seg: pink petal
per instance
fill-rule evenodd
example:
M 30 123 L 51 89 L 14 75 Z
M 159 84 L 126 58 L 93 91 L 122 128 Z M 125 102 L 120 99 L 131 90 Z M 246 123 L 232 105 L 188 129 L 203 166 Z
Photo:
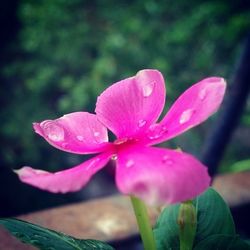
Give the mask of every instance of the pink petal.
M 210 77 L 203 80 L 197 83 L 188 89 L 177 99 L 161 122 L 150 127 L 148 131 L 148 136 L 147 140 L 151 145 L 157 143 L 162 142 L 166 140 L 174 137 L 199 124 L 204 121 L 215 112 L 216 112 L 220 105 L 223 99 L 226 87 L 226 84 L 223 78 L 214 77 Z
M 114 84 L 103 92 L 98 98 L 96 106 L 96 112 L 99 119 L 104 124 L 119 138 L 123 138 L 133 136 L 144 133 L 145 129 L 157 120 L 164 106 L 165 98 L 165 86 L 163 77 L 159 71 L 155 70 L 143 70 L 138 72 L 136 76 L 125 79 Z
M 194 198 L 208 188 L 210 180 L 206 167 L 191 155 L 173 150 L 149 147 L 140 147 L 130 147 L 119 152 L 118 153 L 116 179 L 117 185 L 120 191 L 125 194 L 133 195 L 142 199 L 148 204 L 155 205 L 170 204 L 183 201 Z
M 64 151 L 75 153 L 93 153 L 105 151 L 108 146 L 109 148 L 107 129 L 103 124 L 99 122 L 96 115 L 85 112 L 76 112 L 65 115 L 59 119 L 53 120 L 46 120 L 40 123 L 34 123 L 33 125 L 36 133 L 37 133 L 46 139 L 49 143 L 55 147 Z
M 94 174 L 106 165 L 109 160 L 111 153 L 104 153 L 106 154 L 99 155 L 73 168 L 54 173 L 51 173 L 46 171 L 30 168 L 32 167 L 24 167 L 19 170 L 14 171 L 18 174 L 21 181 L 25 183 L 29 184 L 35 187 L 55 193 L 63 193 L 72 192 L 80 190 L 83 186 L 87 184 L 87 183 Z

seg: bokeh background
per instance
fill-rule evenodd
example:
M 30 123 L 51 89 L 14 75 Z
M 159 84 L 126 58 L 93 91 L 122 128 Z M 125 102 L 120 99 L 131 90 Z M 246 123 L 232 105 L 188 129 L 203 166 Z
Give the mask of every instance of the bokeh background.
M 111 167 L 97 175 L 84 190 L 73 194 L 57 195 L 41 191 L 21 183 L 12 171 L 26 165 L 50 171 L 56 171 L 70 167 L 83 161 L 86 157 L 62 152 L 50 146 L 32 130 L 32 122 L 56 118 L 66 113 L 77 111 L 94 111 L 96 98 L 104 89 L 114 82 L 133 75 L 140 69 L 155 68 L 161 71 L 166 79 L 167 97 L 166 109 L 183 90 L 207 76 L 223 76 L 232 86 L 236 65 L 244 48 L 244 42 L 250 31 L 250 2 L 246 0 L 212 0 L 208 1 L 200 0 L 161 0 L 157 1 L 149 0 L 122 1 L 86 0 L 10 0 L 1 2 L 0 75 L 1 86 L 0 99 L 1 108 L 0 117 L 1 122 L 0 131 L 1 146 L 0 151 L 0 216 L 11 216 L 62 204 L 110 194 L 116 192 Z M 250 103 L 248 99 L 238 126 L 225 152 L 219 166 L 218 172 L 237 171 L 237 167 L 246 169 L 250 167 Z M 173 140 L 164 145 L 174 148 L 178 147 L 199 157 L 212 127 L 216 125 L 218 116 L 215 115 L 204 124 Z M 243 165 L 238 163 L 244 160 Z

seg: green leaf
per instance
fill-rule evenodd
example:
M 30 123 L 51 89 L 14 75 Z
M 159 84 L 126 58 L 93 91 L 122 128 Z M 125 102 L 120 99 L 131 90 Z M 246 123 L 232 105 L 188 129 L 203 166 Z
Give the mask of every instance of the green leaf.
M 194 246 L 203 240 L 212 235 L 216 234 L 235 235 L 235 229 L 233 220 L 229 209 L 227 205 L 221 197 L 216 191 L 210 188 L 205 192 L 196 198 L 193 202 L 196 208 L 197 214 L 197 230 L 195 239 Z M 159 217 L 157 221 L 154 229 L 154 233 L 158 249 L 162 250 L 173 249 L 171 250 L 179 249 L 179 230 L 177 222 L 179 206 L 181 206 L 177 204 L 165 208 Z
M 10 218 L 12 219 L 0 219 L 0 224 L 4 226 L 12 234 L 20 240 L 25 243 L 30 244 L 42 250 L 88 250 L 92 249 L 99 250 L 113 250 L 113 248 L 107 244 L 96 240 L 82 240 L 74 238 L 65 234 L 61 233 L 33 224 L 23 221 Z
M 155 226 L 154 231 L 154 232 L 157 248 L 159 250 L 169 249 L 174 250 L 179 250 L 179 230 L 177 222 L 178 213 L 180 205 L 181 204 L 177 204 L 168 207 L 163 210 L 158 219 Z
M 225 202 L 219 194 L 213 189 L 209 188 L 208 190 L 194 200 L 194 204 L 196 205 L 197 215 L 197 227 L 196 242 L 197 242 L 211 235 L 216 234 L 220 234 L 235 235 L 235 228 L 232 216 L 229 208 Z
M 227 235 L 212 235 L 201 241 L 195 246 L 194 250 L 205 250 L 203 249 L 210 250 L 218 249 L 229 250 L 250 250 L 250 245 L 245 241 L 239 238 L 238 236 L 234 235 L 235 236 Z

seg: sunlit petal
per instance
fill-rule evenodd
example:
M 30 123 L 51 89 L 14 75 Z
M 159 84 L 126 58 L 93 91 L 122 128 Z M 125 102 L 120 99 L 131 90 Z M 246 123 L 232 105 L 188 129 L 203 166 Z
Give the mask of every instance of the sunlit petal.
M 132 137 L 145 132 L 148 127 L 157 120 L 164 106 L 165 100 L 165 86 L 162 74 L 156 70 L 143 70 L 138 72 L 136 76 L 117 82 L 105 90 L 98 98 L 96 106 L 96 111 L 98 118 L 106 126 L 119 138 Z
M 161 122 L 152 126 L 147 132 L 148 136 L 144 138 L 145 142 L 151 144 L 155 144 L 172 138 L 203 122 L 210 116 L 217 111 L 223 99 L 225 92 L 226 84 L 223 78 L 214 77 L 210 77 L 203 80 L 194 85 L 188 89 L 177 99 Z

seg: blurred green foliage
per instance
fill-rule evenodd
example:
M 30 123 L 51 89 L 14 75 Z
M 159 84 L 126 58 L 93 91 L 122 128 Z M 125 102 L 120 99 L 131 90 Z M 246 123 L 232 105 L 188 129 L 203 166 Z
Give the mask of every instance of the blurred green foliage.
M 28 163 L 40 168 L 49 168 L 65 166 L 64 160 L 68 155 L 54 149 L 32 132 L 32 121 L 39 121 L 47 119 L 53 119 L 65 113 L 82 110 L 93 112 L 96 98 L 101 91 L 114 81 L 133 75 L 139 70 L 145 68 L 157 68 L 164 74 L 167 86 L 168 104 L 187 87 L 206 76 L 215 75 L 230 78 L 244 38 L 250 25 L 250 12 L 244 5 L 244 1 L 223 0 L 205 1 L 192 0 L 186 1 L 154 0 L 117 1 L 91 0 L 46 0 L 42 1 L 32 0 L 20 0 L 17 13 L 20 24 L 20 28 L 16 40 L 10 42 L 8 46 L 12 54 L 12 58 L 1 69 L 1 74 L 5 77 L 4 90 L 1 95 L 4 104 L 4 108 L 1 113 L 1 137 L 4 145 L 1 149 L 1 157 L 5 165 L 15 168 Z M 199 149 L 210 122 L 186 136 L 176 140 L 176 144 L 187 145 L 195 150 Z M 249 121 L 248 114 L 244 120 Z M 46 156 L 46 163 L 42 162 Z
M 250 159 L 246 159 L 241 161 L 236 162 L 227 169 L 227 172 L 238 173 L 236 172 L 249 171 L 250 169 Z

